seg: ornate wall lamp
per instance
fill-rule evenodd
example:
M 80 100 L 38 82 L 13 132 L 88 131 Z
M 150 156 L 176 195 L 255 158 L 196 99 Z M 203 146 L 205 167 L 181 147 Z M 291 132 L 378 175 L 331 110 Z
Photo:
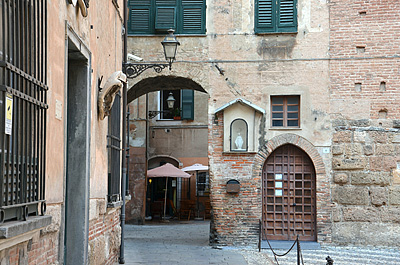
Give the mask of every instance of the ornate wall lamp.
M 163 113 L 169 113 L 173 110 L 175 101 L 176 101 L 171 92 L 170 91 L 168 98 L 166 99 L 168 108 L 168 110 L 161 110 L 153 111 L 149 111 L 148 114 L 149 119 L 152 119 L 158 115 L 158 114 Z
M 124 65 L 125 69 L 125 73 L 128 78 L 135 78 L 137 77 L 146 70 L 153 68 L 156 73 L 161 73 L 163 69 L 169 66 L 169 70 L 171 70 L 172 63 L 175 61 L 176 53 L 178 45 L 180 45 L 179 41 L 177 41 L 176 36 L 172 33 L 174 33 L 174 29 L 169 29 L 168 34 L 161 43 L 163 47 L 165 58 L 169 64 L 164 64 L 142 63 L 134 63 L 126 62 Z

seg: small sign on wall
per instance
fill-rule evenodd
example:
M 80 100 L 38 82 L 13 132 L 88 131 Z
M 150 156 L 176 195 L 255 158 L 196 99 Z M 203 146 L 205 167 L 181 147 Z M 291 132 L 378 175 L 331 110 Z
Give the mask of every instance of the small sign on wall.
M 6 107 L 5 114 L 6 112 L 5 119 L 5 134 L 11 135 L 12 133 L 12 125 L 13 107 L 13 97 L 11 94 L 7 93 L 6 94 Z

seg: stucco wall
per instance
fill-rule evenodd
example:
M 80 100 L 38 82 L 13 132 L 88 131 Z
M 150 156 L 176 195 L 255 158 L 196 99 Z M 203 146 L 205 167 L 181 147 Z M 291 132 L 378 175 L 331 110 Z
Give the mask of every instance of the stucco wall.
M 64 223 L 66 159 L 66 130 L 67 80 L 67 24 L 88 49 L 91 55 L 91 64 L 90 81 L 91 85 L 90 128 L 90 216 L 86 216 L 90 221 L 90 248 L 89 259 L 92 264 L 114 264 L 117 259 L 120 241 L 119 218 L 119 209 L 107 210 L 106 206 L 108 165 L 106 136 L 108 128 L 107 119 L 100 121 L 97 113 L 98 79 L 103 77 L 103 86 L 105 81 L 113 72 L 121 70 L 122 58 L 122 23 L 121 19 L 123 0 L 115 0 L 119 7 L 114 6 L 113 1 L 90 1 L 87 18 L 82 16 L 78 6 L 74 7 L 66 1 L 44 1 L 47 5 L 48 14 L 47 27 L 47 84 L 49 88 L 47 96 L 47 103 L 49 107 L 47 114 L 46 157 L 46 179 L 45 198 L 47 202 L 47 214 L 53 216 L 51 225 L 41 230 L 37 230 L 30 237 L 31 231 L 25 235 L 28 239 L 17 245 L 1 251 L 0 255 L 2 263 L 13 264 L 60 264 L 64 262 Z M 62 118 L 57 117 L 60 113 Z

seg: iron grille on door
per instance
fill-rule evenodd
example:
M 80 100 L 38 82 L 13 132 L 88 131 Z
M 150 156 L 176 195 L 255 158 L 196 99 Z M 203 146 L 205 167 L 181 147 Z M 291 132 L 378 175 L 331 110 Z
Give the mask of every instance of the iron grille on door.
M 0 189 L 1 193 L 0 204 L 0 222 L 11 219 L 26 220 L 29 214 L 38 214 L 38 207 L 41 202 L 41 213 L 44 214 L 45 208 L 45 162 L 46 130 L 47 94 L 46 76 L 47 60 L 47 14 L 46 1 L 32 1 L 0 0 L 0 109 L 0 170 L 1 174 Z
M 264 233 L 269 239 L 282 240 L 295 240 L 297 234 L 301 240 L 310 241 L 316 240 L 315 217 L 316 219 L 315 184 L 315 172 L 314 167 L 309 157 L 303 151 L 296 147 L 291 145 L 285 145 L 274 151 L 268 158 L 263 171 L 263 225 Z

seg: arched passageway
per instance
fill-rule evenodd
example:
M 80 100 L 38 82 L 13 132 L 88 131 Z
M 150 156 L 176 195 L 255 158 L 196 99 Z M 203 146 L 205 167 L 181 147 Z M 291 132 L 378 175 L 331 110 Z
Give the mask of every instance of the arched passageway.
M 166 90 L 172 90 L 185 89 L 194 90 L 202 92 L 207 93 L 201 85 L 194 81 L 188 78 L 176 76 L 157 76 L 155 77 L 147 78 L 140 81 L 130 87 L 127 93 L 127 100 L 128 104 L 137 98 L 148 93 L 157 91 Z
M 190 166 L 197 163 L 208 165 L 207 139 L 208 135 L 208 94 L 201 85 L 189 78 L 177 76 L 158 76 L 142 79 L 128 89 L 128 104 L 130 112 L 129 139 L 129 187 L 130 193 L 134 195 L 134 199 L 127 203 L 127 223 L 144 223 L 146 219 L 159 219 L 162 211 L 166 184 L 166 180 L 162 178 L 158 179 L 146 179 L 146 170 L 160 166 L 164 163 L 170 163 L 180 168 Z M 203 198 L 198 201 L 206 200 L 209 206 L 209 196 L 208 173 L 201 173 L 199 175 L 203 182 L 201 188 L 195 175 L 187 180 L 169 178 L 167 185 L 167 215 L 176 217 L 175 210 L 182 206 L 181 201 L 185 199 L 196 203 L 196 194 L 198 189 Z M 175 100 L 173 110 L 166 105 L 168 96 L 173 94 Z M 192 211 L 190 218 L 195 217 L 195 211 Z M 176 118 L 175 112 L 179 113 L 181 117 Z

